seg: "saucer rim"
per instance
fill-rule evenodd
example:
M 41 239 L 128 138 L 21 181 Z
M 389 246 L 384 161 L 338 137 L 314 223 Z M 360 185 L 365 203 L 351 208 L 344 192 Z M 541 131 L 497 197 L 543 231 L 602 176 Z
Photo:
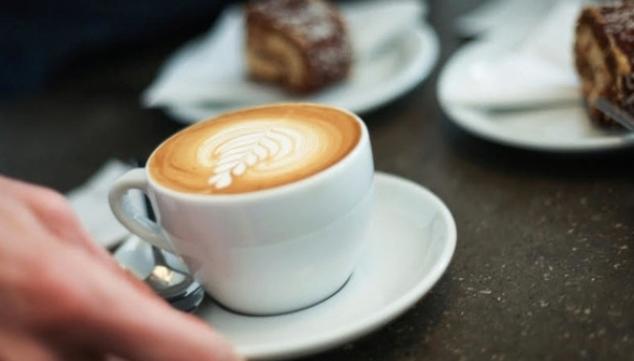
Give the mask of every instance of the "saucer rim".
M 408 179 L 395 175 L 377 171 L 375 175 L 376 188 L 379 182 L 393 184 L 400 187 L 409 188 L 408 192 L 417 192 L 426 197 L 438 212 L 443 221 L 447 226 L 447 233 L 444 246 L 439 256 L 428 272 L 424 274 L 416 285 L 402 295 L 383 307 L 379 311 L 345 327 L 341 327 L 332 331 L 328 335 L 317 340 L 308 338 L 302 341 L 295 342 L 291 345 L 278 344 L 252 347 L 253 348 L 236 347 L 239 353 L 248 359 L 260 360 L 269 359 L 285 359 L 309 355 L 330 349 L 368 334 L 380 328 L 408 310 L 419 300 L 438 282 L 449 266 L 454 255 L 457 243 L 457 229 L 455 221 L 449 209 L 441 199 L 425 187 Z
M 504 50 L 505 46 L 492 41 L 481 40 L 464 46 L 453 53 L 441 69 L 436 88 L 437 97 L 442 110 L 445 114 L 449 121 L 468 133 L 491 142 L 526 150 L 556 153 L 577 153 L 603 151 L 625 148 L 634 146 L 634 138 L 625 133 L 621 135 L 607 135 L 599 137 L 580 138 L 560 142 L 535 140 L 534 138 L 525 137 L 521 134 L 514 136 L 508 136 L 501 131 L 504 127 L 498 126 L 481 110 L 452 102 L 449 87 L 450 76 L 461 69 L 463 64 L 479 54 L 487 54 L 495 51 Z M 480 126 L 483 121 L 493 125 L 494 130 Z

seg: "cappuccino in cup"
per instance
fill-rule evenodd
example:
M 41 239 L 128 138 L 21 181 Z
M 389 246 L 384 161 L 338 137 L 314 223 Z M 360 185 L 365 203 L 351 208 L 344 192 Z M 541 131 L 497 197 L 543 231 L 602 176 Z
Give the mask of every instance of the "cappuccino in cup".
M 361 129 L 358 123 L 346 113 L 330 108 L 307 105 L 278 105 L 268 107 L 242 110 L 222 115 L 195 125 L 169 138 L 155 151 L 149 162 L 150 174 L 157 182 L 176 191 L 199 194 L 230 194 L 251 192 L 275 187 L 298 181 L 324 170 L 339 161 L 349 153 L 359 141 Z
M 374 170 L 369 136 L 365 125 L 356 115 L 338 108 L 320 105 L 291 103 L 270 105 L 240 110 L 220 115 L 184 129 L 162 143 L 148 159 L 147 168 L 131 170 L 114 183 L 109 198 L 113 214 L 134 234 L 156 246 L 181 256 L 194 276 L 217 302 L 242 313 L 265 315 L 294 311 L 317 303 L 338 291 L 351 275 L 364 244 L 372 203 Z M 129 189 L 141 189 L 150 199 L 158 221 L 153 222 L 129 207 L 125 197 Z

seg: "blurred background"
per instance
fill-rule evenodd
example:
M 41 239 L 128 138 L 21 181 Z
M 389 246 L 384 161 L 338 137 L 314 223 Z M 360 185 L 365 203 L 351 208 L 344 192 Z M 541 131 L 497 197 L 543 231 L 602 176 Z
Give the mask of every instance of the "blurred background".
M 28 0 L 3 5 L 3 10 L 0 14 L 0 24 L 3 36 L 0 40 L 0 93 L 4 99 L 32 93 L 63 81 L 71 69 L 85 69 L 97 63 L 112 61 L 115 56 L 126 53 L 131 57 L 145 49 L 161 45 L 169 47 L 177 38 L 184 39 L 208 29 L 222 7 L 233 2 L 216 0 L 152 1 L 143 0 L 139 1 L 63 1 L 57 2 Z
M 12 125 L 0 132 L 0 141 L 3 145 L 0 155 L 0 172 L 51 186 L 65 192 L 84 180 L 105 161 L 112 157 L 126 159 L 132 154 L 141 157 L 146 156 L 161 139 L 182 127 L 157 110 L 143 109 L 140 100 L 141 92 L 150 85 L 167 57 L 186 42 L 210 29 L 223 8 L 238 2 L 212 0 L 154 1 L 74 1 L 66 0 L 58 2 L 29 0 L 5 4 L 0 15 L 0 27 L 3 35 L 0 39 L 0 118 Z M 441 60 L 456 41 L 450 20 L 481 2 L 474 0 L 464 1 L 429 1 L 426 6 L 432 10 L 427 19 L 435 28 L 443 44 Z M 62 177 L 33 168 L 44 157 L 67 176 Z M 60 143 L 57 139 L 72 127 L 74 134 L 83 134 L 71 142 Z M 49 134 L 49 139 L 29 139 L 29 129 L 38 128 L 38 134 Z M 109 150 L 101 146 L 95 149 L 91 144 L 117 144 Z M 125 141 L 136 137 L 147 139 L 137 144 Z M 116 132 L 133 133 L 119 141 Z M 20 151 L 20 157 L 10 156 L 13 151 Z M 139 122 L 133 127 L 126 127 L 131 122 Z M 67 159 L 70 153 L 75 159 Z

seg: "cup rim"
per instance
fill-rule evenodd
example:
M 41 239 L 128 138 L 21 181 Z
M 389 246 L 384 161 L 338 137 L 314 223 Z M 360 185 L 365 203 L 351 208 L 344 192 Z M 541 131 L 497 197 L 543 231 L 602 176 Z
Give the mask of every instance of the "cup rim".
M 204 121 L 241 111 L 278 106 L 292 105 L 293 106 L 307 106 L 332 109 L 348 115 L 357 122 L 360 127 L 361 131 L 359 139 L 351 151 L 334 164 L 324 169 L 299 180 L 265 189 L 258 190 L 241 193 L 221 194 L 209 194 L 189 193 L 172 189 L 163 185 L 154 179 L 151 174 L 147 165 L 144 167 L 144 171 L 147 179 L 152 188 L 156 189 L 172 197 L 179 198 L 189 201 L 200 201 L 204 202 L 213 201 L 248 201 L 274 197 L 280 194 L 292 192 L 316 184 L 345 166 L 362 151 L 366 143 L 371 148 L 368 129 L 363 120 L 356 114 L 346 109 L 337 106 L 306 102 L 281 102 L 242 108 L 221 113 L 200 121 Z M 164 140 L 154 149 L 148 158 L 148 165 L 158 149 L 174 135 L 186 129 L 187 127 L 180 130 Z

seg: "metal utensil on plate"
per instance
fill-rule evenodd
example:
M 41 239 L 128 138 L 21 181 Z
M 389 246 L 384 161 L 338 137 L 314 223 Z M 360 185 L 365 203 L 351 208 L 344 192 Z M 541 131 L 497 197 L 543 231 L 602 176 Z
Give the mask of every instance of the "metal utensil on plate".
M 154 264 L 151 272 L 144 280 L 156 293 L 170 303 L 174 307 L 183 311 L 190 312 L 194 311 L 201 303 L 204 297 L 204 291 L 200 284 L 188 273 L 179 270 L 170 266 L 165 257 L 162 250 L 152 245 L 152 252 Z M 149 219 L 154 221 L 155 217 L 152 208 L 148 199 L 144 197 L 144 202 L 147 215 Z
M 634 117 L 624 110 L 611 102 L 604 97 L 599 97 L 594 104 L 599 111 L 625 128 L 631 131 L 634 131 Z

